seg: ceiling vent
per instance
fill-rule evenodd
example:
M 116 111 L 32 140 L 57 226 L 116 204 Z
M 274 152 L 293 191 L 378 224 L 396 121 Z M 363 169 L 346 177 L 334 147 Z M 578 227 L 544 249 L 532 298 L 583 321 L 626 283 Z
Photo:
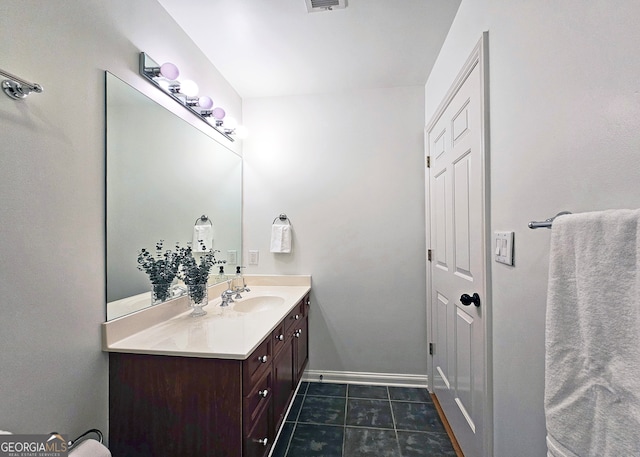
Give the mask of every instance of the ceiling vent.
M 346 4 L 347 0 L 305 0 L 308 12 L 331 11 L 337 9 L 342 9 L 346 8 Z

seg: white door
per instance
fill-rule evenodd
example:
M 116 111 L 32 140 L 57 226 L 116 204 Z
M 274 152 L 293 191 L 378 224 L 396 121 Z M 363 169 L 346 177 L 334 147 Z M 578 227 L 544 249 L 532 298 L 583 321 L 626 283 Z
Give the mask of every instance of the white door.
M 430 227 L 428 244 L 431 250 L 431 260 L 428 265 L 431 276 L 429 308 L 432 350 L 431 386 L 460 445 L 465 457 L 488 456 L 490 443 L 490 420 L 485 420 L 489 411 L 487 373 L 488 350 L 486 336 L 487 319 L 485 213 L 486 192 L 485 169 L 484 67 L 481 41 L 467 63 L 427 129 L 428 153 L 431 162 L 428 171 L 429 218 Z

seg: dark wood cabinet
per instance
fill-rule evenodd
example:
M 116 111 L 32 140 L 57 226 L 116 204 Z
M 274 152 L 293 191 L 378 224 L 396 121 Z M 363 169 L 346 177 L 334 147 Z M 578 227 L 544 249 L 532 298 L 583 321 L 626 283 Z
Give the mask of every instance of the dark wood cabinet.
M 307 294 L 261 343 L 246 360 L 237 360 L 121 353 L 110 352 L 109 389 L 109 445 L 114 457 L 265 457 L 268 453 L 308 361 L 308 318 L 309 298 Z
M 278 343 L 273 365 L 274 381 L 274 398 L 273 402 L 275 427 L 276 431 L 284 420 L 286 411 L 304 371 L 308 360 L 308 318 L 309 296 L 307 295 L 287 316 L 284 320 L 279 332 L 274 338 Z

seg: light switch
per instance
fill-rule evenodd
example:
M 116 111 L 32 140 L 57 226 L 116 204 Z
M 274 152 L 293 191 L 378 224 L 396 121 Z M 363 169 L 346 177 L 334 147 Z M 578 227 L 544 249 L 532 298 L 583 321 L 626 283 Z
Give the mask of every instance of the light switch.
M 509 265 L 513 265 L 514 236 L 514 232 L 494 232 L 495 238 L 495 258 L 496 262 L 503 263 Z

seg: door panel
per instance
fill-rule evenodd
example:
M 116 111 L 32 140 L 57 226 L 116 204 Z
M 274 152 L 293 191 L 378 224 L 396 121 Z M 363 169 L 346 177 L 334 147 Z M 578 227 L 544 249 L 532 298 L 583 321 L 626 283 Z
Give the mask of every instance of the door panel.
M 436 244 L 435 245 L 436 261 L 438 266 L 447 271 L 447 232 L 447 203 L 446 199 L 447 179 L 446 169 L 442 172 L 434 177 L 434 205 L 436 209 L 432 225 L 435 229 Z
M 470 150 L 463 157 L 453 164 L 454 176 L 453 174 L 454 188 L 453 196 L 455 237 L 455 258 L 456 272 L 472 281 L 470 261 L 471 257 L 470 248 L 470 233 L 471 229 L 469 224 L 470 184 Z
M 449 301 L 443 294 L 437 294 L 437 301 L 435 306 L 438 308 L 436 313 L 437 319 L 437 325 L 435 329 L 435 345 L 436 349 L 434 358 L 437 359 L 436 365 L 439 371 L 442 383 L 448 388 L 449 386 L 448 362 L 447 343 L 449 336 L 449 326 L 448 321 L 446 318 L 448 309 L 450 305 Z
M 458 81 L 456 88 L 431 124 L 427 132 L 430 160 L 428 193 L 430 202 L 429 215 L 430 234 L 429 245 L 434 255 L 430 267 L 431 288 L 429 306 L 431 333 L 435 348 L 431 362 L 432 386 L 465 456 L 470 457 L 489 455 L 485 427 L 485 413 L 488 406 L 486 378 L 486 354 L 488 349 L 485 339 L 486 274 L 485 209 L 483 106 L 483 83 L 479 61 L 466 68 L 466 76 Z M 480 296 L 480 306 L 462 304 L 460 298 L 462 294 L 474 295 Z

